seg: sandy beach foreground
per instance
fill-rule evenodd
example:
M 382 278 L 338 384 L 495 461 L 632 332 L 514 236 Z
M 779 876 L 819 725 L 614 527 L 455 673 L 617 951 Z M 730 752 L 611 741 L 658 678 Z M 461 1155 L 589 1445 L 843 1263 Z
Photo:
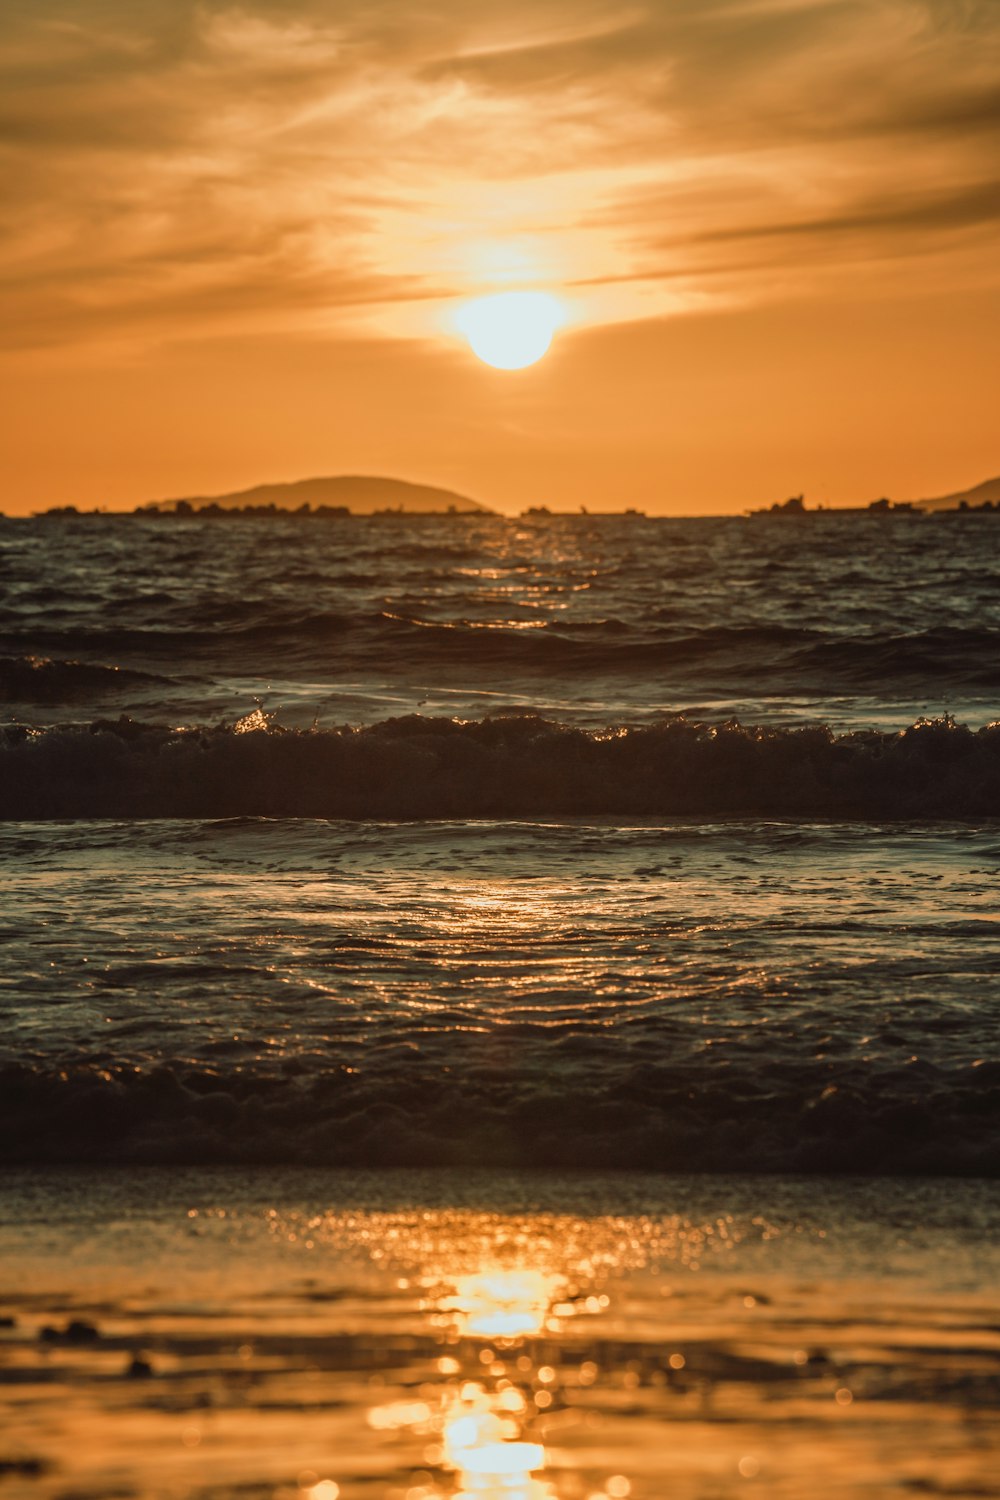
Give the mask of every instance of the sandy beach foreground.
M 1000 1494 L 1000 1338 L 995 1291 L 1000 1271 L 1000 1201 L 992 1184 L 941 1180 L 517 1176 L 212 1170 L 163 1172 L 9 1171 L 2 1179 L 0 1303 L 0 1475 L 8 1497 L 258 1496 L 295 1500 L 460 1496 L 511 1500 L 727 1497 L 757 1486 L 770 1497 Z

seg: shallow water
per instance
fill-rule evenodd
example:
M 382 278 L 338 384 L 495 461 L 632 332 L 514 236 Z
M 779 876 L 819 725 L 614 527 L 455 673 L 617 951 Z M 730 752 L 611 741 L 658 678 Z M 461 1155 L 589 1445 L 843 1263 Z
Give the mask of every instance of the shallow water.
M 772 1496 L 996 1495 L 1000 1436 L 995 1420 L 1000 1348 L 992 1288 L 1000 1271 L 1000 1204 L 985 1184 L 805 1179 L 503 1176 L 480 1173 L 314 1173 L 283 1171 L 9 1172 L 3 1176 L 0 1391 L 5 1492 L 15 1497 L 245 1495 L 320 1500 L 377 1495 L 406 1500 L 461 1496 L 513 1500 L 731 1497 L 755 1486 Z

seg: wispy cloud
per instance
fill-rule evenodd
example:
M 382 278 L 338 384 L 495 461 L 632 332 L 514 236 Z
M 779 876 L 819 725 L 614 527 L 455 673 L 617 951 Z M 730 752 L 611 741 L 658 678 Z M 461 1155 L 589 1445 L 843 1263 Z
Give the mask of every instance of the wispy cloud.
M 618 5 L 580 0 L 450 0 L 416 8 L 403 0 L 348 4 L 164 0 L 6 0 L 0 66 L 0 320 L 17 346 L 188 338 L 235 327 L 301 333 L 346 328 L 405 334 L 426 330 L 433 305 L 513 281 L 586 287 L 584 316 L 610 319 L 649 316 L 723 299 L 742 303 L 811 289 L 820 260 L 827 291 L 830 273 L 898 260 L 911 290 L 926 262 L 954 256 L 965 277 L 987 281 L 998 274 L 983 228 L 997 219 L 996 154 L 1000 139 L 1000 11 L 993 0 L 691 0 Z
M 886 242 L 880 236 L 895 231 L 908 236 L 913 230 L 932 235 L 979 227 L 992 228 L 1000 219 L 1000 181 L 993 181 L 953 192 L 925 195 L 908 194 L 860 203 L 848 211 L 831 216 L 710 231 L 702 237 L 706 241 L 715 243 L 756 238 L 803 238 L 826 240 L 845 235 L 878 236 L 880 246 Z

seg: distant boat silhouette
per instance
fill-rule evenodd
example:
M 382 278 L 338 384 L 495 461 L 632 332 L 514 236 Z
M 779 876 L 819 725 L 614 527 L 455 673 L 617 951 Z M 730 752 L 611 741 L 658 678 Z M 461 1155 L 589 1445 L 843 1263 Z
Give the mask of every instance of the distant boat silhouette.
M 783 502 L 776 502 L 770 506 L 745 512 L 752 517 L 775 516 L 787 517 L 810 516 L 818 514 L 874 514 L 909 515 L 937 511 L 976 511 L 1000 513 L 1000 475 L 967 490 L 929 499 L 894 502 L 885 496 L 864 506 L 818 506 L 810 510 L 805 504 L 803 495 L 794 496 Z
M 885 496 L 864 506 L 842 506 L 834 507 L 820 506 L 810 509 L 804 504 L 804 496 L 797 495 L 784 502 L 777 502 L 768 507 L 747 512 L 750 517 L 811 518 L 818 515 L 919 515 L 916 503 L 907 501 L 894 502 Z

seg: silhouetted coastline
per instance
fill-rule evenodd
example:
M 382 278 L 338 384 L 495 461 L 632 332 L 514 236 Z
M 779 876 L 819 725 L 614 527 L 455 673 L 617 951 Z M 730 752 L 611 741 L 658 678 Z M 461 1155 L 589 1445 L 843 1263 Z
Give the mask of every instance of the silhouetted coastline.
M 682 508 L 652 514 L 634 505 L 598 510 L 583 504 L 573 509 L 563 509 L 541 502 L 527 505 L 514 518 L 457 492 L 397 479 L 374 476 L 341 476 L 263 485 L 225 495 L 188 497 L 146 502 L 130 509 L 84 508 L 71 504 L 53 506 L 34 515 L 55 518 L 127 516 L 167 520 L 295 517 L 299 519 L 344 520 L 383 518 L 471 520 L 489 518 L 540 524 L 580 521 L 657 521 L 686 518 Z M 807 504 L 803 493 L 765 506 L 726 513 L 752 519 L 811 520 L 825 516 L 908 519 L 930 515 L 1000 514 L 1000 478 L 986 480 L 970 489 L 932 499 L 895 501 L 884 496 L 863 505 Z

